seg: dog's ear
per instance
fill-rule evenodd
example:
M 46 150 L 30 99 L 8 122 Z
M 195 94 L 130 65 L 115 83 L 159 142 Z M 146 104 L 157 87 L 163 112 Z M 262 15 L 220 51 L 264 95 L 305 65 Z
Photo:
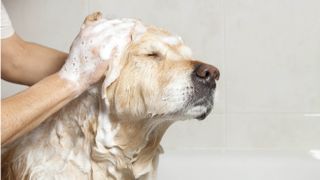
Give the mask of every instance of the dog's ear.
M 106 100 L 104 101 L 107 101 L 107 89 L 119 76 L 122 69 L 124 65 L 123 61 L 125 61 L 122 59 L 126 57 L 120 57 L 122 58 L 117 58 L 110 61 L 109 64 L 108 68 L 105 74 L 105 79 L 103 80 L 102 87 L 102 98 Z
M 88 26 L 94 22 L 99 21 L 97 20 L 103 19 L 103 14 L 100 12 L 95 12 L 91 14 L 86 17 L 83 23 L 82 28 L 84 28 Z
M 128 58 L 128 54 L 126 53 L 127 49 L 130 44 L 135 42 L 141 38 L 142 34 L 144 34 L 145 33 L 147 29 L 146 28 L 140 21 L 131 19 L 130 21 L 134 21 L 135 25 L 130 35 L 130 40 L 131 42 L 125 47 L 121 47 L 124 49 L 118 49 L 117 52 L 119 53 L 117 57 L 111 60 L 109 60 L 109 65 L 107 70 L 105 74 L 105 78 L 102 84 L 102 98 L 105 99 L 106 104 L 108 105 L 107 98 L 107 88 L 119 77 L 120 73 Z

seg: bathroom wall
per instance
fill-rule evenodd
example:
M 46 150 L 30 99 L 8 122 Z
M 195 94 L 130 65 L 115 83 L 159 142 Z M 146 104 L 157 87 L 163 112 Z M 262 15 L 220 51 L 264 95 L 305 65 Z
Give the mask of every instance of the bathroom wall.
M 320 149 L 320 1 L 315 0 L 181 0 L 69 0 L 3 0 L 17 33 L 27 40 L 65 51 L 67 51 L 85 16 L 94 11 L 101 10 L 108 18 L 127 17 L 138 18 L 148 24 L 157 25 L 181 36 L 184 40 L 193 50 L 195 58 L 217 66 L 221 72 L 221 78 L 218 82 L 218 88 L 214 111 L 208 118 L 203 121 L 194 120 L 190 121 L 178 122 L 171 127 L 165 136 L 162 143 L 165 149 L 211 149 L 215 148 L 230 149 Z M 2 97 L 6 97 L 26 88 L 2 81 Z

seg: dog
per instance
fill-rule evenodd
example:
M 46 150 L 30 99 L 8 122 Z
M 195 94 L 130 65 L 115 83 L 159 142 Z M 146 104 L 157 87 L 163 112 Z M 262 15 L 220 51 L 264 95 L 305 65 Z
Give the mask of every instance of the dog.
M 30 133 L 2 149 L 2 179 L 94 179 L 139 180 L 156 179 L 159 154 L 163 152 L 160 142 L 165 132 L 172 123 L 179 120 L 194 119 L 202 120 L 212 111 L 216 82 L 219 78 L 219 70 L 213 66 L 199 61 L 193 60 L 191 50 L 183 42 L 181 38 L 159 28 L 140 24 L 140 30 L 132 35 L 133 40 L 126 49 L 117 65 L 112 68 L 107 76 L 113 76 L 113 80 L 104 80 L 94 85 L 81 95 L 52 116 Z M 119 73 L 114 77 L 113 71 Z

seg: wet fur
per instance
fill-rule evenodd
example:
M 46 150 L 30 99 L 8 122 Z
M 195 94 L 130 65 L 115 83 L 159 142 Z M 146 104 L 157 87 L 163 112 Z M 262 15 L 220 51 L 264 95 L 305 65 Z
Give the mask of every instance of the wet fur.
M 133 43 L 128 49 L 121 63 L 122 69 L 119 78 L 106 89 L 102 88 L 102 81 L 74 100 L 47 120 L 40 126 L 27 135 L 2 149 L 2 179 L 121 179 L 156 179 L 156 173 L 159 155 L 162 151 L 160 141 L 168 127 L 177 120 L 193 118 L 193 114 L 188 114 L 183 107 L 188 107 L 187 97 L 194 93 L 190 78 L 195 62 L 191 58 L 183 44 L 171 44 L 152 50 L 152 42 L 157 42 L 161 36 L 170 36 L 168 32 L 154 28 L 149 28 L 148 32 L 137 43 Z M 103 132 L 104 122 L 112 129 L 101 137 L 105 138 L 110 137 L 110 142 L 98 138 L 98 134 Z M 106 91 L 109 108 L 105 107 L 106 103 L 100 95 Z M 159 57 L 148 57 L 154 51 L 160 51 Z M 107 110 L 107 117 L 103 114 Z M 155 58 L 162 58 L 161 60 Z

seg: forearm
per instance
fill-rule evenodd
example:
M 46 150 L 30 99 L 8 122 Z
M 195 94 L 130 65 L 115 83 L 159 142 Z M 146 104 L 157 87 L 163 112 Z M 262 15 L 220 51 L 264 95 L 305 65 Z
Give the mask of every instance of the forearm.
M 23 73 L 28 73 L 29 76 L 24 76 L 21 72 L 21 74 L 22 80 L 21 78 L 22 83 L 24 83 L 28 85 L 32 85 L 36 83 L 42 79 L 50 75 L 59 71 L 65 62 L 68 56 L 66 53 L 47 47 L 33 43 L 27 43 L 26 48 L 28 50 L 26 54 L 26 59 L 23 59 L 28 63 L 24 63 L 23 70 L 22 68 Z
M 79 93 L 76 89 L 73 84 L 66 80 L 61 78 L 59 74 L 56 73 L 42 80 L 33 86 L 22 92 L 16 95 L 3 100 L 1 103 L 2 107 L 1 119 L 2 123 L 1 132 L 1 144 L 6 143 L 26 133 L 31 130 L 42 122 L 48 117 L 57 111 L 77 96 Z
M 46 47 L 36 44 L 24 41 L 18 35 L 14 34 L 12 37 L 5 39 L 1 40 L 2 44 L 1 50 L 2 50 L 1 58 L 2 60 L 1 65 L 2 63 L 1 71 L 2 69 L 2 78 L 8 81 L 20 84 L 28 85 L 32 85 L 44 78 L 58 71 L 62 66 L 67 58 L 68 54 L 51 48 Z

